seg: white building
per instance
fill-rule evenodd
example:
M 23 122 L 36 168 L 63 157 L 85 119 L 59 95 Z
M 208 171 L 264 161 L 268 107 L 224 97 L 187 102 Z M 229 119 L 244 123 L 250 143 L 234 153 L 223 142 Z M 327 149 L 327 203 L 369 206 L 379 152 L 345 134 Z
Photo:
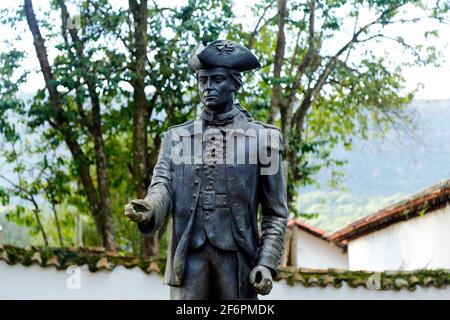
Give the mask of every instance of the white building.
M 286 237 L 285 252 L 282 263 L 284 265 L 294 266 L 307 269 L 348 269 L 348 260 L 345 242 L 331 242 L 326 236 L 324 231 L 309 225 L 297 219 L 291 219 L 288 224 L 288 228 Z
M 282 264 L 271 294 L 263 299 L 450 299 L 450 184 L 449 180 L 408 199 L 355 222 L 329 236 L 321 230 L 294 219 L 289 221 Z M 133 257 L 125 257 L 110 255 L 103 250 L 80 248 L 43 248 L 35 247 L 21 248 L 0 244 L 0 299 L 169 299 L 169 288 L 162 284 L 163 261 L 158 259 L 148 261 Z M 448 269 L 444 270 L 426 270 L 422 269 Z
M 163 284 L 162 269 L 163 261 L 147 261 L 132 257 L 112 256 L 103 251 L 95 251 L 84 248 L 41 248 L 37 247 L 19 248 L 8 245 L 0 245 L 0 299 L 56 299 L 60 300 L 133 299 L 169 299 L 169 287 Z M 450 274 L 439 271 L 420 271 L 412 273 L 391 273 L 355 272 L 344 270 L 316 270 L 288 267 L 280 269 L 279 275 L 275 280 L 272 292 L 267 296 L 260 296 L 261 299 L 289 299 L 328 299 L 337 300 L 346 299 L 369 300 L 392 299 L 450 299 Z
M 339 242 L 348 241 L 348 258 L 350 270 L 370 270 L 374 271 L 395 270 L 444 269 L 450 269 L 450 179 L 407 199 L 351 224 L 330 236 L 331 240 Z

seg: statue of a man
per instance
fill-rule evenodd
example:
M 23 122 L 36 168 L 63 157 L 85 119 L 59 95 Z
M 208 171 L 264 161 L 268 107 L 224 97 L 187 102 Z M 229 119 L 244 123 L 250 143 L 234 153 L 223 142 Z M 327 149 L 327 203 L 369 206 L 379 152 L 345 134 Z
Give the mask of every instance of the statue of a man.
M 201 46 L 195 50 L 188 63 L 190 69 L 197 74 L 199 96 L 205 107 L 198 119 L 169 128 L 164 137 L 147 195 L 144 199 L 133 200 L 125 206 L 125 215 L 137 224 L 142 233 L 150 234 L 156 231 L 171 213 L 172 218 L 170 244 L 164 283 L 171 286 L 171 299 L 257 299 L 257 294 L 267 295 L 272 289 L 272 278 L 276 275 L 283 250 L 283 243 L 288 215 L 286 189 L 281 156 L 283 146 L 279 129 L 257 121 L 238 103 L 234 102 L 234 94 L 242 85 L 242 72 L 260 68 L 258 60 L 247 48 L 229 41 L 217 40 L 205 47 Z M 258 208 L 261 208 L 261 223 L 258 229 Z

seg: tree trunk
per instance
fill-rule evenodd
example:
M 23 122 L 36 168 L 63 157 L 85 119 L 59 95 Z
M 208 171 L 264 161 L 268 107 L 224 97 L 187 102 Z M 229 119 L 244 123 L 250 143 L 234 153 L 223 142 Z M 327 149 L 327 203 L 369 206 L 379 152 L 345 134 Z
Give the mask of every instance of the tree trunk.
M 75 234 L 76 232 L 75 239 L 75 247 L 79 247 L 78 248 L 83 246 L 83 229 L 81 215 L 78 211 L 76 214 L 75 225 Z
M 110 180 L 107 168 L 107 159 L 103 137 L 102 128 L 100 106 L 100 100 L 95 87 L 95 82 L 90 75 L 90 72 L 82 62 L 84 56 L 83 51 L 83 44 L 78 36 L 76 28 L 69 28 L 69 33 L 73 43 L 78 61 L 78 68 L 85 71 L 84 76 L 92 106 L 92 121 L 85 124 L 93 138 L 94 142 L 97 179 L 100 198 L 100 215 L 104 218 L 103 222 L 102 239 L 103 243 L 107 243 L 108 250 L 116 251 L 114 233 L 110 195 Z M 65 33 L 67 29 L 65 25 L 70 18 L 69 14 L 65 5 L 64 0 L 60 0 L 59 3 L 61 10 L 63 29 Z
M 52 209 L 54 216 L 56 228 L 57 230 L 60 247 L 64 247 L 64 243 L 62 233 L 61 227 L 59 221 L 57 212 L 56 207 L 55 201 L 52 195 L 51 197 L 51 201 Z
M 281 112 L 281 85 L 279 82 L 283 65 L 285 52 L 285 34 L 284 30 L 285 26 L 286 10 L 286 4 L 287 0 L 278 0 L 278 31 L 276 47 L 275 52 L 275 56 L 273 76 L 277 82 L 273 85 L 272 92 L 271 103 L 269 113 L 269 123 L 274 123 L 276 113 L 279 109 Z M 286 139 L 289 137 L 283 137 Z
M 49 94 L 52 110 L 52 114 L 48 119 L 50 125 L 60 132 L 64 139 L 74 159 L 78 165 L 78 171 L 87 196 L 90 210 L 93 216 L 104 247 L 109 251 L 116 251 L 111 212 L 111 208 L 105 205 L 105 200 L 109 200 L 109 186 L 106 194 L 102 193 L 100 201 L 97 194 L 89 168 L 88 160 L 76 139 L 72 131 L 69 121 L 63 111 L 59 94 L 56 89 L 55 81 L 50 64 L 49 64 L 47 52 L 37 23 L 35 14 L 31 0 L 24 0 L 24 8 L 29 28 L 33 36 L 35 49 Z M 100 190 L 104 190 L 105 186 L 108 182 L 102 179 L 101 174 L 98 181 Z M 103 162 L 104 168 L 97 168 L 97 173 L 107 167 Z M 102 159 L 95 160 L 102 162 Z
M 33 195 L 31 194 L 29 199 L 32 203 L 34 207 L 34 209 L 32 210 L 34 214 L 36 222 L 37 222 L 38 228 L 43 238 L 45 246 L 48 247 L 49 245 L 48 239 L 45 231 L 40 219 L 39 214 L 40 210 L 38 205 Z
M 40 220 L 39 213 L 39 211 L 35 210 L 33 210 L 37 224 L 43 238 L 45 246 L 48 247 L 49 245 L 48 239 L 46 233 Z
M 149 114 L 149 105 L 145 91 L 145 79 L 147 72 L 145 67 L 147 62 L 147 26 L 148 14 L 147 1 L 143 0 L 138 4 L 136 0 L 130 0 L 129 5 L 134 20 L 133 41 L 133 57 L 134 55 L 132 70 L 134 74 L 131 83 L 133 90 L 133 173 L 133 179 L 137 195 L 140 199 L 145 197 L 149 182 L 148 153 L 148 147 L 147 130 L 151 114 Z
M 133 17 L 134 26 L 132 35 L 133 43 L 132 47 L 134 59 L 132 69 L 134 79 L 130 82 L 133 88 L 133 144 L 132 148 L 133 159 L 132 174 L 137 197 L 143 199 L 146 195 L 148 186 L 150 181 L 149 176 L 150 175 L 148 141 L 148 126 L 152 111 L 145 93 L 145 78 L 147 75 L 146 67 L 147 61 L 147 28 L 148 13 L 147 0 L 141 0 L 139 3 L 135 0 L 129 0 L 129 7 Z M 141 256 L 145 257 L 159 255 L 159 240 L 158 233 L 151 236 L 141 234 Z
M 271 102 L 269 116 L 269 122 L 273 124 L 277 111 L 280 111 L 281 121 L 281 130 L 283 137 L 283 145 L 284 149 L 283 156 L 284 160 L 283 161 L 286 185 L 288 185 L 288 181 L 290 174 L 290 168 L 288 159 L 289 149 L 289 145 L 291 134 L 292 111 L 283 99 L 281 83 L 279 83 L 281 76 L 282 69 L 284 64 L 286 42 L 284 29 L 285 29 L 287 10 L 286 8 L 287 0 L 278 0 L 278 29 L 273 75 L 277 82 L 273 85 L 271 98 Z M 288 196 L 288 207 L 290 212 L 292 208 L 292 201 L 289 201 L 289 193 Z

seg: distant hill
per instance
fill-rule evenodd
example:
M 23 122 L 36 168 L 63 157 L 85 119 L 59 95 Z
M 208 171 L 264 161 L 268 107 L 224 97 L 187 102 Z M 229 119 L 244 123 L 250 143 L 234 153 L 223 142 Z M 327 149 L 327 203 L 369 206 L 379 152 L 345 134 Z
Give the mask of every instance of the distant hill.
M 370 214 L 382 208 L 441 181 L 450 178 L 450 100 L 419 100 L 413 102 L 410 107 L 415 114 L 417 129 L 410 135 L 396 131 L 390 131 L 384 140 L 376 139 L 365 141 L 355 139 L 353 149 L 349 152 L 340 147 L 333 152 L 332 157 L 347 160 L 348 164 L 344 167 L 346 191 L 337 191 L 326 187 L 329 173 L 325 172 L 320 173 L 318 177 L 321 186 L 319 190 L 310 187 L 299 190 L 298 206 L 301 211 L 320 214 L 319 218 L 307 222 L 329 231 L 334 231 L 357 219 Z

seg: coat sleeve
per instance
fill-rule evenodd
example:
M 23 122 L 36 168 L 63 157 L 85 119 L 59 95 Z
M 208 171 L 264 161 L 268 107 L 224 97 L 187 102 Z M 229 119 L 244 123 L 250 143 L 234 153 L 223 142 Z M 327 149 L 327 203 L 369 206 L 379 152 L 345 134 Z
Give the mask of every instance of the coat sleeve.
M 277 273 L 283 251 L 284 241 L 284 237 L 287 225 L 288 210 L 286 186 L 283 166 L 282 155 L 283 143 L 281 134 L 278 129 L 276 133 L 277 140 L 273 141 L 273 135 L 266 147 L 270 150 L 271 160 L 279 163 L 273 167 L 277 170 L 271 170 L 264 172 L 260 172 L 260 199 L 262 219 L 261 222 L 261 229 L 260 244 L 257 257 L 257 265 L 261 265 L 270 269 L 274 277 Z M 267 167 L 270 165 L 260 166 Z M 278 160 L 274 158 L 278 156 Z
M 171 171 L 172 167 L 171 154 L 172 148 L 171 133 L 169 130 L 164 136 L 160 149 L 157 163 L 154 168 L 151 182 L 144 200 L 148 201 L 154 209 L 154 215 L 151 221 L 144 223 L 139 223 L 138 227 L 141 232 L 147 234 L 153 234 L 162 225 L 172 206 L 172 176 Z

